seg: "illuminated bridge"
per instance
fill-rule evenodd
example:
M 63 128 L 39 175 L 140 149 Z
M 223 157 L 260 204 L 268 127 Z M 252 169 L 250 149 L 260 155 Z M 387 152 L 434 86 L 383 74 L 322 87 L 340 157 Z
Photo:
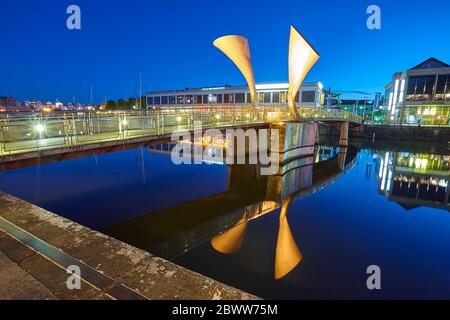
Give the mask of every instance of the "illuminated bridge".
M 255 107 L 247 106 L 243 107 L 217 106 L 212 106 L 190 107 L 171 107 L 155 110 L 120 112 L 30 114 L 26 115 L 5 116 L 0 119 L 0 155 L 3 162 L 59 154 L 64 154 L 69 152 L 111 147 L 129 143 L 146 141 L 155 143 L 169 139 L 173 132 L 190 131 L 194 129 L 194 122 L 201 121 L 203 130 L 211 128 L 221 128 L 256 127 L 273 123 L 290 121 L 289 113 L 286 107 Z M 298 107 L 301 117 L 301 121 L 334 122 L 360 124 L 362 120 L 360 116 L 345 111 L 325 109 L 312 107 Z
M 192 131 L 196 122 L 201 121 L 202 129 L 219 128 L 255 127 L 282 122 L 324 122 L 337 123 L 340 127 L 340 145 L 348 145 L 348 132 L 350 124 L 359 124 L 363 121 L 360 116 L 345 111 L 326 109 L 316 106 L 309 107 L 298 105 L 296 99 L 303 81 L 309 71 L 319 58 L 319 54 L 311 45 L 295 28 L 291 27 L 290 33 L 288 67 L 289 82 L 286 94 L 287 105 L 264 106 L 258 105 L 256 97 L 256 88 L 248 41 L 245 37 L 234 35 L 224 36 L 215 40 L 213 44 L 227 56 L 238 68 L 247 82 L 251 105 L 234 105 L 230 106 L 217 104 L 211 105 L 192 106 L 175 105 L 155 106 L 144 111 L 134 112 L 37 114 L 25 116 L 8 116 L 0 118 L 0 156 L 3 163 L 19 160 L 39 158 L 47 156 L 64 155 L 70 152 L 114 147 L 120 145 L 143 142 L 154 143 L 169 138 L 173 132 Z

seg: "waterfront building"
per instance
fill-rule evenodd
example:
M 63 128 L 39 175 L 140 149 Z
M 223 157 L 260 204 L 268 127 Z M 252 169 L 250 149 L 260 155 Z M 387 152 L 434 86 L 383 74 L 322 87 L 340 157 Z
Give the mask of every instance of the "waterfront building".
M 234 86 L 227 85 L 221 86 L 190 89 L 159 91 L 151 92 L 147 94 L 147 107 L 163 107 L 181 105 L 202 105 L 206 104 L 219 106 L 224 105 L 246 105 L 251 106 L 251 98 L 248 86 Z M 264 106 L 277 105 L 288 105 L 288 83 L 273 83 L 271 84 L 256 84 L 256 104 Z M 323 86 L 320 82 L 306 82 L 301 85 L 298 95 L 297 93 L 295 100 L 300 106 L 309 106 L 320 107 L 324 105 L 325 97 Z
M 385 88 L 384 104 L 385 116 L 385 122 L 392 124 L 411 125 L 449 126 L 450 100 L 450 66 L 447 64 L 434 58 L 430 58 L 425 61 L 410 69 L 403 72 L 398 72 L 394 73 L 392 80 Z

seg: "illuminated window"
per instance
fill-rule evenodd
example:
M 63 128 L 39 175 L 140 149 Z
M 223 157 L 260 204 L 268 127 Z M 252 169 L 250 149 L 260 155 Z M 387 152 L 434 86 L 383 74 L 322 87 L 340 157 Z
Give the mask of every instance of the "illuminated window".
M 286 91 L 282 91 L 284 92 L 280 92 L 280 101 L 281 103 L 285 103 L 287 102 L 286 97 L 287 94 Z
M 217 103 L 217 96 L 214 94 L 209 94 L 208 97 L 208 103 Z

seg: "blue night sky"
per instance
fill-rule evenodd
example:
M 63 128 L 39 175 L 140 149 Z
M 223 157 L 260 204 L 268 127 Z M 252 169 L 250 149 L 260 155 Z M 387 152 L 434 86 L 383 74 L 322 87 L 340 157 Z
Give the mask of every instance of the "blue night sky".
M 449 22 L 450 2 L 446 0 L 427 1 L 403 0 L 388 1 L 376 0 L 323 1 L 283 0 L 174 1 L 166 0 L 108 0 L 48 0 L 32 1 L 0 1 L 0 95 L 12 96 L 21 100 L 30 99 L 72 101 L 74 95 L 77 102 L 88 102 L 89 86 L 93 85 L 95 102 L 123 97 L 134 96 L 139 72 L 143 73 L 143 91 L 229 84 L 245 84 L 244 78 L 226 57 L 211 44 L 214 39 L 225 34 L 241 34 L 249 38 L 256 81 L 260 83 L 287 81 L 287 62 L 289 27 L 291 23 L 300 30 L 321 54 L 321 58 L 310 72 L 306 81 L 320 81 L 336 90 L 378 92 L 390 81 L 393 72 L 405 70 L 432 56 L 450 63 L 450 26 Z M 72 32 L 66 28 L 66 7 L 74 3 L 81 7 L 82 30 Z M 381 6 L 382 30 L 370 30 L 366 28 L 366 9 L 371 3 Z

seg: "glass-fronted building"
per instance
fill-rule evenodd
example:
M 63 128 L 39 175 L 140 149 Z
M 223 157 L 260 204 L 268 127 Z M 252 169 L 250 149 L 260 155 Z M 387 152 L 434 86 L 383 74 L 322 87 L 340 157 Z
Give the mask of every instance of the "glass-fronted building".
M 161 91 L 151 92 L 147 94 L 147 105 L 149 108 L 154 107 L 161 107 L 191 105 L 214 105 L 218 106 L 225 105 L 251 105 L 250 94 L 247 86 L 221 86 L 219 87 L 208 87 L 202 88 Z M 257 105 L 288 105 L 287 99 L 288 83 L 274 83 L 270 84 L 256 84 L 256 100 Z M 325 95 L 321 82 L 313 82 L 311 83 L 303 83 L 295 100 L 299 106 L 312 106 L 319 107 L 324 105 Z
M 384 107 L 385 113 L 385 122 L 393 124 L 411 125 L 450 126 L 450 66 L 447 64 L 434 58 L 431 58 L 406 71 L 394 74 L 391 83 L 386 86 L 385 91 Z

